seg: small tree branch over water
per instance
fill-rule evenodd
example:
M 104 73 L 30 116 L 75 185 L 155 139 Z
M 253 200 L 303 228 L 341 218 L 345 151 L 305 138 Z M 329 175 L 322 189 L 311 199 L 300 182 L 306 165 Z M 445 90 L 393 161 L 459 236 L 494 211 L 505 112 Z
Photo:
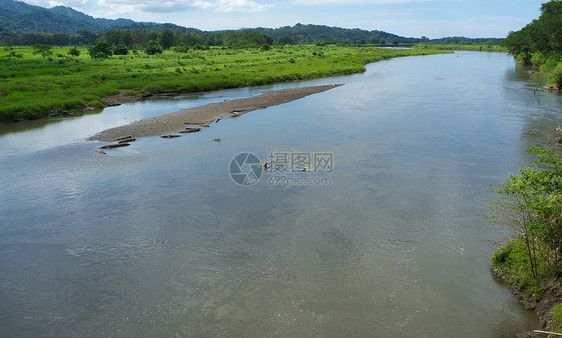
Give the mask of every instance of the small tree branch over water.
M 491 191 L 496 194 L 495 200 L 491 201 L 489 207 L 489 213 L 484 216 L 495 224 L 515 228 L 525 242 L 529 266 L 533 278 L 561 275 L 562 231 L 562 157 L 549 150 L 538 148 L 530 148 L 529 153 L 538 155 L 534 161 L 541 169 L 532 168 L 520 169 L 518 175 L 511 175 L 504 183 L 492 186 Z M 539 269 L 539 266 L 546 266 L 547 269 Z

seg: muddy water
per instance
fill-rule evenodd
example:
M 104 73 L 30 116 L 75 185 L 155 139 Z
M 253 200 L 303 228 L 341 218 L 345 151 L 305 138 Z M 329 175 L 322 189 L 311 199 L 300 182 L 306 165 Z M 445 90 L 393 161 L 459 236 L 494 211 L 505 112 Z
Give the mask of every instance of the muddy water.
M 489 260 L 498 240 L 504 240 L 511 232 L 486 225 L 477 215 L 486 211 L 487 187 L 531 160 L 524 149 L 534 145 L 552 147 L 552 127 L 560 122 L 562 97 L 538 91 L 534 96 L 535 78 L 504 54 L 458 52 L 454 54 L 403 58 L 370 65 L 366 74 L 300 83 L 296 85 L 347 83 L 343 87 L 218 123 L 200 132 L 175 139 L 148 138 L 104 155 L 93 151 L 102 143 L 82 141 L 98 131 L 138 119 L 219 100 L 251 96 L 265 90 L 291 87 L 295 84 L 225 91 L 170 100 L 155 100 L 106 109 L 101 113 L 54 122 L 2 127 L 0 139 L 0 325 L 4 336 L 195 336 L 339 336 L 508 337 L 538 324 L 534 314 L 523 309 L 509 292 L 490 277 Z M 232 157 L 245 151 L 265 159 L 271 154 L 330 155 L 331 170 L 263 172 L 258 183 L 244 186 L 234 182 L 229 174 Z

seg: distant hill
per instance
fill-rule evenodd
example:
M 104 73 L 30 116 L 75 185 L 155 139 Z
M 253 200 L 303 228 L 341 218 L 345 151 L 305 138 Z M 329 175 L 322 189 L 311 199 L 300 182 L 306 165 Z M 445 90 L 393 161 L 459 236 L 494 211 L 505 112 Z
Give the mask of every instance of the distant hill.
M 24 3 L 24 2 L 12 0 L 0 0 L 0 24 L 3 28 L 16 33 L 26 33 L 45 32 L 52 33 L 77 34 L 78 30 L 85 29 L 98 34 L 110 30 L 136 30 L 146 28 L 150 28 L 153 30 L 161 30 L 168 28 L 177 31 L 186 32 L 187 28 L 171 24 L 161 24 L 146 22 L 138 22 L 128 19 L 118 19 L 114 20 L 110 19 L 95 18 L 68 7 L 60 6 L 54 7 L 49 9 Z
M 12 11 L 19 13 L 23 13 L 38 9 L 42 9 L 42 7 L 27 4 L 27 3 L 22 2 L 18 1 L 6 0 L 0 0 L 0 8 Z

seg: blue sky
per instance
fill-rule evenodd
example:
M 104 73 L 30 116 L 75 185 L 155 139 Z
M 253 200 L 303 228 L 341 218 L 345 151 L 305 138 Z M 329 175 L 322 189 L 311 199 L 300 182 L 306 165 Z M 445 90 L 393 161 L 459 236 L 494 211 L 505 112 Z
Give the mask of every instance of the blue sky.
M 448 36 L 487 37 L 505 37 L 509 31 L 518 30 L 539 16 L 540 5 L 548 0 L 351 0 L 345 1 L 323 0 L 150 0 L 141 2 L 133 0 L 26 0 L 25 2 L 45 7 L 64 5 L 86 13 L 95 17 L 114 18 L 124 17 L 138 21 L 169 22 L 184 26 L 207 30 L 237 29 L 242 28 L 291 26 L 297 23 L 314 24 L 371 30 L 380 30 L 408 37 L 421 37 L 438 38 Z

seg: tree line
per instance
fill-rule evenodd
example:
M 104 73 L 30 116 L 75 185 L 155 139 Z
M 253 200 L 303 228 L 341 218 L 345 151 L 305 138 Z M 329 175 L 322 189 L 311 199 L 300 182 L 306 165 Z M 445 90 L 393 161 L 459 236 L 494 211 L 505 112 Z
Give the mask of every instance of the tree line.
M 519 31 L 510 32 L 508 36 L 504 42 L 504 46 L 521 62 L 527 64 L 536 64 L 557 63 L 562 60 L 562 1 L 558 0 L 552 0 L 543 4 L 540 9 L 541 13 L 540 17 L 534 20 Z
M 311 44 L 315 43 L 326 44 L 374 44 L 378 45 L 395 44 L 413 44 L 417 43 L 432 44 L 446 43 L 465 44 L 498 44 L 503 39 L 491 39 L 487 38 L 473 39 L 462 37 L 450 37 L 438 39 L 430 39 L 424 36 L 420 38 L 407 38 L 377 30 L 371 31 L 356 29 L 348 29 L 318 25 L 307 25 L 297 24 L 292 27 L 288 26 L 274 29 L 268 28 L 260 28 L 241 30 L 217 31 L 211 32 L 165 24 L 138 29 L 134 28 L 129 29 L 115 28 L 99 34 L 87 29 L 77 29 L 76 34 L 56 33 L 36 33 L 24 32 L 16 33 L 0 27 L 0 45 L 25 45 L 44 44 L 58 46 L 92 46 L 99 42 L 105 42 L 111 45 L 123 45 L 129 48 L 143 49 L 151 42 L 165 41 L 160 45 L 165 49 L 175 45 L 197 46 L 224 46 L 276 44 Z
M 111 30 L 101 34 L 97 34 L 85 29 L 78 30 L 78 34 L 74 35 L 59 33 L 14 33 L 0 27 L 0 43 L 4 45 L 30 45 L 41 44 L 61 46 L 90 46 L 100 42 L 104 42 L 113 45 L 123 45 L 129 48 L 142 49 L 150 43 L 156 42 L 164 49 L 179 45 L 193 46 L 197 45 L 206 46 L 215 46 L 260 45 L 273 43 L 274 39 L 270 36 L 251 29 L 237 31 L 203 32 L 193 31 L 183 32 L 166 29 L 159 32 L 147 29 L 135 30 Z

